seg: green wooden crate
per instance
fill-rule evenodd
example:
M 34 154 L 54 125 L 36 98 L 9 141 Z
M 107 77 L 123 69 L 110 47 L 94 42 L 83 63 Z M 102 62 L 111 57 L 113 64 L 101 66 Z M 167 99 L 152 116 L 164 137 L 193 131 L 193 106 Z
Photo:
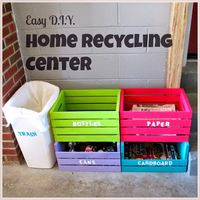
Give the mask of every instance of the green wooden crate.
M 120 90 L 116 89 L 95 89 L 91 90 L 62 90 L 57 100 L 50 111 L 50 118 L 55 140 L 55 141 L 60 142 L 64 142 L 68 141 L 75 142 L 81 141 L 92 142 L 116 142 L 120 141 L 119 122 L 119 110 L 120 94 Z

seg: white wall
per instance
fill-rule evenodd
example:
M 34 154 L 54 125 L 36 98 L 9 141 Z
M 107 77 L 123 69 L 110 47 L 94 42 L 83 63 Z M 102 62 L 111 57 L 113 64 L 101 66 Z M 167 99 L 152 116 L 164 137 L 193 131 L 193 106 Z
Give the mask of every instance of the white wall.
M 119 34 L 123 33 L 142 34 L 152 33 L 165 34 L 169 32 L 170 3 L 13 3 L 14 14 L 17 26 L 21 50 L 24 61 L 31 56 L 81 56 L 85 55 L 91 57 L 92 61 L 92 70 L 88 71 L 74 71 L 70 70 L 62 71 L 50 71 L 26 70 L 29 80 L 45 80 L 57 85 L 64 89 L 71 88 L 103 88 L 140 87 L 165 87 L 166 75 L 166 71 L 167 49 L 162 47 L 146 48 L 142 47 L 129 49 L 124 47 L 120 48 L 102 48 L 100 49 L 96 48 L 84 49 L 79 46 L 75 48 L 60 47 L 52 48 L 48 47 L 26 48 L 25 44 L 26 34 L 30 33 L 43 34 L 65 33 L 63 34 L 75 33 L 79 36 L 83 33 L 100 33 L 104 35 L 111 33 L 115 33 Z M 65 15 L 73 15 L 75 24 L 72 26 L 68 25 L 64 26 L 53 26 L 48 23 L 46 28 L 40 26 L 31 26 L 26 24 L 26 16 L 28 15 L 47 18 L 53 14 L 58 16 L 62 14 Z

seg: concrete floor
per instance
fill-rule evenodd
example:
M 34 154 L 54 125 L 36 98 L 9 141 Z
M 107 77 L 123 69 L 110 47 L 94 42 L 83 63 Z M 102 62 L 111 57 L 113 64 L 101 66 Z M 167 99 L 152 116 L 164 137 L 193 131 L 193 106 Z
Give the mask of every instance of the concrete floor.
M 38 169 L 28 168 L 26 164 L 21 165 L 3 165 L 3 197 L 197 197 L 197 176 L 190 176 L 189 172 L 183 173 L 87 173 L 75 172 L 77 173 L 59 171 L 57 166 L 51 169 Z M 190 138 L 190 152 L 194 152 L 197 153 L 197 133 L 191 133 Z
M 38 169 L 28 168 L 26 164 L 21 165 L 3 165 L 3 197 L 197 197 L 197 176 L 189 176 L 189 172 L 185 173 L 80 173 L 82 172 L 76 173 L 59 171 L 57 166 L 51 169 Z M 197 152 L 197 133 L 191 133 L 190 138 L 190 152 Z
M 3 166 L 3 197 L 197 197 L 197 176 L 191 176 L 187 173 L 81 173 L 61 172 L 56 166 L 52 169 L 36 169 L 28 168 L 26 164 L 21 165 Z

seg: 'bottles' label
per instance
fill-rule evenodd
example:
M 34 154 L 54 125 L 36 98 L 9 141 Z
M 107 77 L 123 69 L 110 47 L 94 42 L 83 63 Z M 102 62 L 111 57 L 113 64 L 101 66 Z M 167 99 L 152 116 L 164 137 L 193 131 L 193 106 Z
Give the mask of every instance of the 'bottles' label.
M 79 126 L 101 126 L 101 123 L 98 121 L 75 121 L 71 124 L 76 127 Z

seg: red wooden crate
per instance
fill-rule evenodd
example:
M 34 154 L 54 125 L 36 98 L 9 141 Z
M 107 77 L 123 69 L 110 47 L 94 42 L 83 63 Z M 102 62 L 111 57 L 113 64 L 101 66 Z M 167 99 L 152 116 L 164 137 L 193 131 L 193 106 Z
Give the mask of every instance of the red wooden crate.
M 187 97 L 183 89 L 177 88 L 138 88 L 136 89 L 121 89 L 120 114 L 120 119 L 121 141 L 150 142 L 185 142 L 189 140 L 190 129 L 191 123 L 192 114 L 192 110 Z M 137 111 L 130 111 L 133 104 L 140 104 L 144 103 L 147 104 L 152 103 L 168 104 L 172 103 L 176 105 L 176 112 L 165 112 L 161 111 L 159 112 Z

